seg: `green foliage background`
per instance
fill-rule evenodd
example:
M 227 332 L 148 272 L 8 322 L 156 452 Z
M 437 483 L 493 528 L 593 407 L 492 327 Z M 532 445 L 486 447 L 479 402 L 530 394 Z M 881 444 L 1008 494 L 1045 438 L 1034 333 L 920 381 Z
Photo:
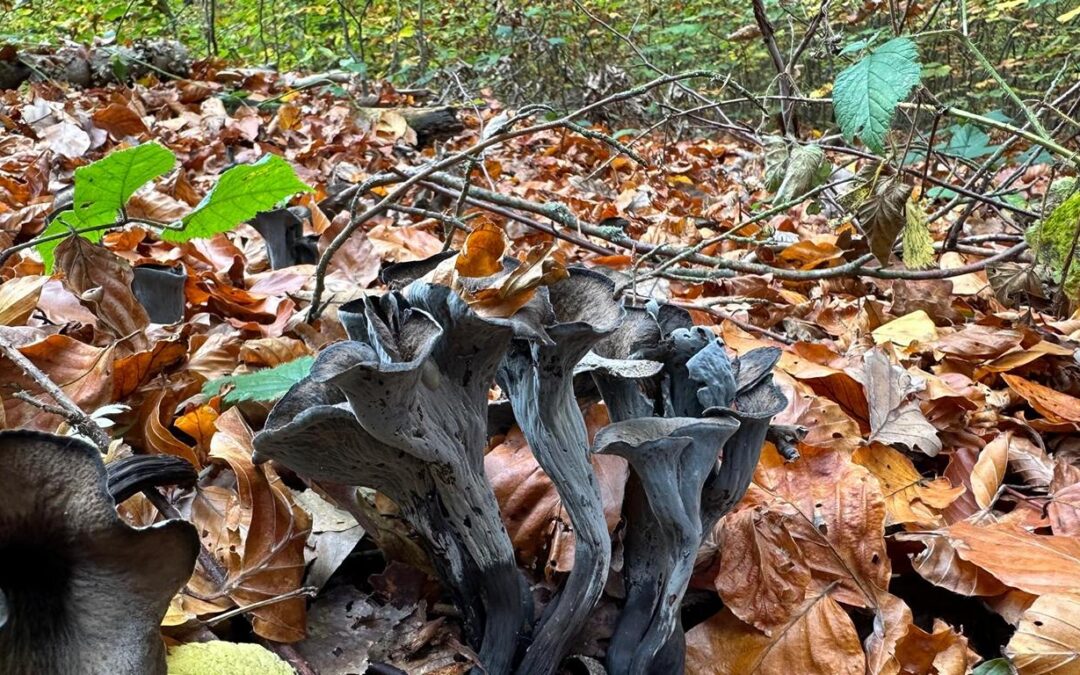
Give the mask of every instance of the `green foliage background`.
M 589 18 L 573 0 L 510 2 L 506 0 L 341 0 L 326 2 L 281 0 L 0 0 L 0 39 L 23 44 L 114 37 L 121 41 L 144 37 L 171 37 L 181 40 L 201 56 L 211 53 L 206 27 L 212 6 L 218 56 L 238 63 L 275 65 L 283 70 L 343 67 L 400 84 L 426 84 L 449 69 L 461 72 L 463 80 L 473 85 L 498 84 L 497 94 L 513 102 L 527 100 L 564 103 L 589 89 L 589 79 L 608 65 L 624 68 L 629 79 L 639 81 L 651 75 L 623 42 Z M 755 89 L 772 82 L 775 74 L 759 39 L 752 35 L 752 3 L 709 0 L 579 0 L 586 8 L 632 40 L 657 67 L 669 71 L 690 68 L 714 68 Z M 973 0 L 941 3 L 914 0 L 899 4 L 907 14 L 904 33 L 966 24 L 974 41 L 1024 94 L 1039 95 L 1080 38 L 1080 18 L 1067 16 L 1078 0 Z M 830 3 L 830 39 L 816 41 L 798 76 L 802 82 L 825 83 L 855 55 L 840 50 L 874 36 L 891 37 L 892 20 L 887 2 L 849 0 Z M 1001 96 L 968 57 L 945 37 L 921 42 L 925 79 L 942 96 L 995 98 Z M 790 49 L 820 5 L 816 0 L 766 1 L 782 51 Z

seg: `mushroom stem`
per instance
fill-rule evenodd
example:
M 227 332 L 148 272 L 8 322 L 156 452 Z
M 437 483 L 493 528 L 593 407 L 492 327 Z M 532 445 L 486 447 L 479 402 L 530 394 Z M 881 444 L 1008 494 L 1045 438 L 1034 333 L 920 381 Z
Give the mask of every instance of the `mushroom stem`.
M 516 417 L 537 461 L 553 483 L 568 514 L 575 534 L 574 563 L 564 587 L 548 606 L 536 630 L 536 638 L 527 651 L 519 670 L 523 674 L 542 674 L 554 672 L 573 639 L 577 636 L 603 591 L 610 562 L 611 550 L 599 488 L 589 460 L 587 429 L 573 394 L 572 377 L 566 375 L 543 378 L 539 372 L 549 370 L 538 365 L 540 346 L 522 343 L 513 345 L 500 373 L 500 381 L 508 393 Z

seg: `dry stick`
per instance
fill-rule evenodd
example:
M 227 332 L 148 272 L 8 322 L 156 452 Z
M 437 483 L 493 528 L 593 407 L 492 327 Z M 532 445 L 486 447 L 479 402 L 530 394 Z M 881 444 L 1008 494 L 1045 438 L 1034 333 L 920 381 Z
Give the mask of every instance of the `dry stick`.
M 753 13 L 766 47 L 778 76 L 778 85 L 781 96 L 786 98 L 791 96 L 791 84 L 786 65 L 776 43 L 774 27 L 769 20 L 762 0 L 752 0 Z M 792 110 L 791 103 L 786 101 L 780 103 L 780 118 L 779 123 L 781 135 L 795 134 L 797 130 L 793 127 Z
M 910 270 L 897 270 L 865 267 L 874 258 L 870 253 L 841 266 L 816 270 L 793 270 L 761 264 L 726 259 L 694 253 L 685 260 L 712 268 L 705 270 L 679 270 L 680 277 L 695 277 L 701 280 L 731 277 L 741 274 L 773 275 L 776 279 L 802 281 L 854 276 L 866 276 L 889 279 L 942 279 L 982 270 L 988 265 L 1015 257 L 1027 249 L 1027 242 L 1022 242 L 986 260 L 952 269 Z M 617 246 L 644 254 L 652 252 L 660 246 L 638 241 L 630 237 L 621 228 L 600 226 L 580 221 L 566 205 L 559 202 L 551 202 L 541 205 L 516 197 L 473 187 L 470 198 L 540 215 L 566 228 L 603 239 Z M 426 182 L 437 183 L 451 190 L 460 189 L 459 178 L 443 173 L 426 176 Z M 669 247 L 672 255 L 687 252 L 689 247 Z
M 332 257 L 358 228 L 370 219 L 383 213 L 409 190 L 427 176 L 447 168 L 476 155 L 486 149 L 516 137 L 573 124 L 573 120 L 602 106 L 635 97 L 664 84 L 697 77 L 712 77 L 712 72 L 699 70 L 680 74 L 660 77 L 640 86 L 610 95 L 555 120 L 516 130 L 511 129 L 481 140 L 472 146 L 422 168 L 362 214 L 353 217 L 350 222 L 333 240 L 319 259 L 316 269 L 316 282 L 306 321 L 310 323 L 318 318 L 322 310 L 321 298 L 325 288 L 325 276 Z M 362 193 L 358 191 L 354 206 Z
M 59 408 L 50 409 L 49 412 L 60 415 L 92 441 L 102 453 L 107 453 L 110 445 L 109 435 L 99 426 L 56 384 L 28 358 L 24 355 L 4 336 L 0 336 L 0 352 L 12 361 L 29 377 L 59 404 Z M 46 405 L 33 401 L 40 407 Z M 31 400 L 28 398 L 19 397 L 23 400 Z

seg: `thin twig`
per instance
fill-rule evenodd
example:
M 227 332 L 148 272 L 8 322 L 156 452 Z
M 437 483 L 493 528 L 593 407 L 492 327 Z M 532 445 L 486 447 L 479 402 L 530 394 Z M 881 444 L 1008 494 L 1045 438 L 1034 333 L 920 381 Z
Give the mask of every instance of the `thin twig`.
M 48 411 L 61 416 L 93 442 L 102 453 L 107 453 L 111 442 L 108 434 L 87 414 L 55 383 L 28 358 L 24 355 L 4 336 L 0 336 L 0 352 L 14 363 L 32 380 L 59 404 L 59 408 L 52 408 Z M 24 400 L 31 401 L 40 407 L 48 404 L 41 404 L 27 396 Z

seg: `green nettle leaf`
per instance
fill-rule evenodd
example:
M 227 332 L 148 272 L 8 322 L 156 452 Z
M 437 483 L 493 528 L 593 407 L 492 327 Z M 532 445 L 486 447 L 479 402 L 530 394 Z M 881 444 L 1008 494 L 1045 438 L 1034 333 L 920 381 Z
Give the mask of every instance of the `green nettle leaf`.
M 855 210 L 860 226 L 867 238 L 871 252 L 883 266 L 889 264 L 892 248 L 898 235 L 906 222 L 906 204 L 914 187 L 905 184 L 896 176 L 882 179 L 873 187 L 869 195 Z
M 110 154 L 102 159 L 77 169 L 74 176 L 73 208 L 59 214 L 40 236 L 61 234 L 73 229 L 107 225 L 117 221 L 121 209 L 138 189 L 150 181 L 170 171 L 175 163 L 175 157 L 172 152 L 159 144 L 151 142 Z M 55 249 L 62 239 L 36 244 L 35 249 L 43 258 L 47 274 L 52 271 Z M 103 229 L 80 234 L 96 244 L 103 237 Z
M 234 386 L 223 398 L 225 403 L 234 404 L 245 401 L 274 402 L 286 393 L 288 389 L 308 375 L 315 357 L 305 356 L 274 367 L 250 373 L 219 378 L 210 381 L 205 384 L 202 391 L 207 396 L 216 396 L 222 387 L 228 384 Z
M 879 154 L 884 154 L 884 141 L 897 106 L 922 79 L 916 44 L 908 38 L 895 38 L 876 48 L 857 62 L 840 73 L 835 82 L 833 93 L 834 108 L 837 121 L 846 139 L 851 142 L 857 134 L 868 148 Z
M 934 266 L 934 257 L 933 240 L 927 222 L 927 216 L 921 204 L 910 198 L 906 205 L 906 218 L 902 233 L 902 258 L 905 265 L 910 269 L 925 269 Z
M 775 202 L 782 203 L 792 201 L 821 184 L 832 174 L 832 168 L 827 160 L 824 150 L 815 145 L 796 145 L 790 152 L 783 180 L 776 191 Z
M 183 221 L 184 228 L 180 230 L 164 230 L 161 237 L 168 241 L 184 242 L 194 238 L 205 238 L 230 230 L 238 224 L 250 219 L 260 212 L 272 209 L 281 201 L 297 193 L 311 191 L 310 187 L 300 180 L 291 166 L 283 159 L 275 155 L 267 155 L 253 164 L 236 166 L 223 173 L 217 184 Z

